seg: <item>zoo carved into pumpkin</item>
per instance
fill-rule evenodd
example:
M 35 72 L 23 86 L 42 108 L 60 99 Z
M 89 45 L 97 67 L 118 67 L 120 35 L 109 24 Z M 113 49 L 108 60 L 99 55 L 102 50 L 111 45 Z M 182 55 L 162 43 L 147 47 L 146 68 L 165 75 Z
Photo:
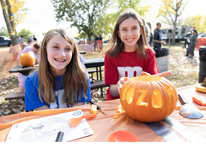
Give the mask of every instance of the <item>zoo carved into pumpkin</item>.
M 21 65 L 24 66 L 34 66 L 36 61 L 36 59 L 34 53 L 30 52 L 26 53 L 21 54 L 19 60 Z
M 125 111 L 127 115 L 136 120 L 143 122 L 155 122 L 163 120 L 165 118 L 171 114 L 174 110 L 176 106 L 177 100 L 178 98 L 176 89 L 167 79 L 157 76 L 152 75 L 152 76 L 148 75 L 146 76 L 139 76 L 131 78 L 124 83 L 121 89 L 120 96 L 120 100 L 121 104 Z

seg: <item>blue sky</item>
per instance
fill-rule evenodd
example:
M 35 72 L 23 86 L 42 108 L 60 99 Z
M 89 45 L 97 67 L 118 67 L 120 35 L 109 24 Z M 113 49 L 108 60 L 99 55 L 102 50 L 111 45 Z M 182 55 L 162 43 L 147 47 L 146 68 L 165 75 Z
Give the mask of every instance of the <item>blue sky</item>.
M 18 25 L 17 30 L 18 31 L 19 31 L 24 28 L 28 30 L 32 31 L 32 33 L 36 35 L 36 36 L 39 41 L 43 38 L 42 33 L 44 33 L 53 28 L 55 28 L 59 27 L 67 29 L 73 33 L 73 34 L 77 34 L 77 32 L 78 32 L 76 28 L 71 28 L 68 22 L 63 22 L 57 23 L 55 20 L 55 14 L 54 10 L 53 5 L 50 0 L 25 0 L 26 2 L 26 7 L 30 9 L 27 13 L 27 16 L 24 23 Z M 206 1 L 204 0 L 190 0 L 187 6 L 181 16 L 183 18 L 199 14 L 201 15 L 205 15 L 206 17 Z M 153 6 L 153 11 L 154 9 L 153 15 L 149 15 L 146 17 L 150 17 L 151 21 L 157 21 L 154 17 L 154 13 L 158 13 L 157 8 L 158 10 L 158 6 Z M 2 10 L 0 12 L 0 27 L 5 26 L 6 28 L 6 25 L 3 17 Z

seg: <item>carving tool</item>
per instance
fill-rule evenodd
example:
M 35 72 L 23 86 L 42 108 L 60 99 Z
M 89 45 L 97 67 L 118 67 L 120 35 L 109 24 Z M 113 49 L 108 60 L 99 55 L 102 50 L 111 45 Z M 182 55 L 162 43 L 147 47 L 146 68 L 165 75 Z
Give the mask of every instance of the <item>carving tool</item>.
M 97 110 L 100 110 L 105 116 L 106 114 L 101 108 L 101 107 L 96 104 L 92 101 L 90 101 L 90 104 L 96 105 L 97 106 Z

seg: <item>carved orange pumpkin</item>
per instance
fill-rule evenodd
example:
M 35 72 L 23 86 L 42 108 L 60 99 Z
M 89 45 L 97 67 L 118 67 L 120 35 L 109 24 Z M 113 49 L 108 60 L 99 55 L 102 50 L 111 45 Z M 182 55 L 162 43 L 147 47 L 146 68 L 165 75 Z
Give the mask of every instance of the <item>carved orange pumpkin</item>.
M 171 114 L 174 110 L 176 106 L 177 100 L 178 98 L 176 89 L 167 79 L 157 76 L 150 76 L 146 75 L 148 76 L 140 76 L 131 78 L 124 83 L 121 89 L 120 96 L 120 100 L 121 104 L 125 111 L 127 115 L 136 120 L 143 122 L 155 122 L 163 120 L 165 118 Z
M 21 65 L 24 66 L 34 66 L 36 61 L 36 59 L 34 53 L 30 52 L 26 53 L 21 54 L 19 60 Z

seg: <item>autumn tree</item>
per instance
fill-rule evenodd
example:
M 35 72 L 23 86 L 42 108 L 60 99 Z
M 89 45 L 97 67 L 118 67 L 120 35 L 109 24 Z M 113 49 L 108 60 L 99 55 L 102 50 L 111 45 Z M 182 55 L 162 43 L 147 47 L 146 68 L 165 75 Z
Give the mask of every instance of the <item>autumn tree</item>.
M 28 41 L 27 40 L 28 37 L 32 37 L 33 35 L 33 34 L 30 30 L 22 29 L 19 33 L 18 31 L 18 35 L 22 35 L 24 39 L 24 41 Z
M 24 8 L 24 5 L 25 1 L 23 0 L 0 0 L 4 18 L 5 20 L 6 26 L 10 36 L 12 43 L 12 45 L 14 45 L 18 44 L 17 39 L 17 35 L 16 28 L 18 24 L 24 22 L 26 15 L 26 11 L 29 9 Z
M 186 25 L 195 26 L 199 34 L 200 33 L 206 32 L 206 16 L 198 15 L 194 15 L 196 16 L 192 16 L 187 18 L 186 19 L 183 24 Z
M 97 24 L 98 20 L 104 13 L 107 6 L 107 4 L 109 0 L 80 0 L 76 1 L 60 0 L 51 0 L 53 4 L 55 11 L 55 13 L 56 21 L 59 22 L 63 20 L 64 20 L 68 21 L 71 25 L 72 26 L 77 27 L 79 35 L 83 37 L 88 37 L 91 41 L 91 36 L 92 36 L 95 30 L 99 29 Z
M 172 44 L 175 44 L 175 35 L 178 18 L 180 17 L 186 6 L 188 2 L 187 0 L 174 0 L 176 1 L 170 0 L 162 0 L 162 5 L 160 5 L 159 13 L 157 17 L 162 17 L 166 19 L 168 21 L 170 21 L 173 26 L 172 37 Z
M 104 16 L 102 23 L 99 23 L 100 26 L 105 26 L 101 28 L 104 29 L 106 29 L 105 34 L 113 33 L 112 32 L 117 19 L 121 12 L 123 12 L 125 9 L 130 8 L 135 9 L 133 10 L 137 11 L 140 16 L 144 17 L 145 14 L 148 10 L 148 5 L 144 6 L 142 6 L 142 4 L 140 0 L 112 0 L 108 11 L 111 11 L 105 16 Z

